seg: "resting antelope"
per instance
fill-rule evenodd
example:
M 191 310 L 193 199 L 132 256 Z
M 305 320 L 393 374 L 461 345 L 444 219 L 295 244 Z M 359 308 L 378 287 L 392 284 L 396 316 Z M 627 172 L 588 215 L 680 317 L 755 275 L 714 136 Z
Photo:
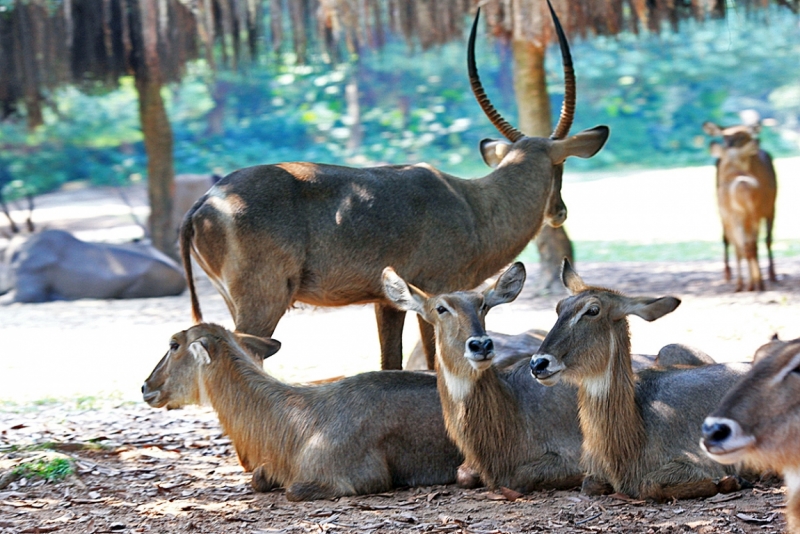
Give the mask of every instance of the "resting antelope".
M 273 340 L 234 333 L 214 324 L 200 324 L 172 336 L 169 350 L 147 379 L 142 389 L 144 400 L 154 407 L 175 408 L 190 404 L 210 403 L 218 414 L 222 427 L 231 440 L 243 469 L 253 472 L 252 485 L 258 492 L 285 486 L 288 500 L 308 500 L 386 491 L 397 486 L 444 484 L 453 482 L 462 457 L 446 434 L 434 376 L 426 373 L 399 371 L 365 373 L 318 386 L 293 386 L 282 383 L 266 374 L 253 356 L 265 357 L 277 351 L 279 344 Z
M 764 286 L 758 261 L 758 237 L 762 218 L 766 221 L 766 244 L 769 262 L 769 278 L 772 283 L 776 281 L 771 245 L 777 187 L 776 175 L 771 156 L 760 148 L 757 136 L 759 125 L 722 127 L 707 121 L 703 126 L 704 131 L 712 136 L 721 136 L 724 143 L 712 142 L 710 148 L 712 155 L 717 158 L 717 177 L 716 181 L 718 205 L 723 227 L 724 264 L 726 281 L 731 280 L 731 271 L 728 261 L 728 245 L 732 241 L 736 255 L 736 269 L 737 273 L 736 292 L 744 288 L 740 259 L 745 258 L 749 272 L 748 290 L 763 290 Z
M 565 259 L 561 278 L 571 295 L 557 304 L 558 319 L 530 363 L 531 371 L 540 383 L 553 386 L 563 380 L 578 386 L 578 414 L 584 438 L 582 461 L 587 473 L 583 491 L 595 493 L 608 484 L 616 491 L 638 498 L 658 500 L 707 496 L 738 487 L 738 481 L 726 476 L 736 474 L 738 470 L 711 462 L 701 451 L 699 444 L 701 422 L 728 390 L 748 369 L 748 365 L 714 364 L 691 368 L 652 368 L 634 372 L 631 362 L 630 337 L 626 315 L 634 314 L 650 322 L 672 312 L 681 302 L 675 297 L 652 298 L 628 297 L 611 290 L 586 285 Z
M 482 292 L 468 291 L 431 296 L 407 283 L 388 267 L 382 274 L 387 297 L 401 309 L 415 312 L 433 325 L 435 332 L 438 385 L 447 431 L 465 457 L 465 461 L 489 487 L 507 487 L 524 493 L 539 489 L 576 487 L 584 475 L 580 465 L 581 432 L 578 425 L 575 389 L 565 385 L 550 389 L 537 384 L 530 376 L 526 359 L 502 371 L 493 366 L 494 344 L 485 331 L 485 316 L 492 307 L 515 300 L 525 281 L 525 269 L 521 263 L 515 263 L 499 277 L 493 286 Z
M 469 77 L 476 99 L 492 123 L 508 141 L 483 140 L 481 154 L 494 171 L 482 178 L 467 180 L 446 174 L 426 164 L 385 166 L 360 169 L 313 163 L 297 162 L 256 166 L 235 171 L 218 182 L 188 212 L 181 227 L 180 243 L 195 323 L 203 320 L 194 285 L 190 257 L 194 258 L 221 293 L 239 331 L 270 338 L 283 314 L 296 301 L 325 307 L 374 302 L 379 333 L 382 369 L 402 368 L 402 331 L 405 313 L 391 306 L 382 293 L 381 272 L 389 264 L 415 285 L 435 293 L 475 287 L 515 258 L 546 222 L 559 226 L 567 216 L 561 196 L 561 166 L 569 156 L 590 157 L 600 150 L 609 135 L 608 127 L 600 126 L 566 137 L 574 116 L 575 86 L 570 52 L 557 18 L 552 12 L 561 44 L 565 75 L 565 105 L 552 138 L 527 137 L 502 118 L 485 95 L 475 66 L 474 49 L 478 15 L 470 35 L 468 49 Z M 433 366 L 432 328 L 420 321 L 428 366 Z
M 776 339 L 761 347 L 756 353 L 752 370 L 722 400 L 717 408 L 708 416 L 703 424 L 703 446 L 709 456 L 719 462 L 726 464 L 743 462 L 766 470 L 770 469 L 782 472 L 786 483 L 788 500 L 786 511 L 789 533 L 800 534 L 800 433 L 800 339 L 784 342 Z

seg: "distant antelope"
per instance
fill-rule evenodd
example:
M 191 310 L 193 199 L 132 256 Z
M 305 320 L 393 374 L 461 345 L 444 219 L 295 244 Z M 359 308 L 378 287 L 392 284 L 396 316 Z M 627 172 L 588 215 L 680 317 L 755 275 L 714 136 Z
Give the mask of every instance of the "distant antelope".
M 584 438 L 582 460 L 587 473 L 583 491 L 590 493 L 600 492 L 608 484 L 616 491 L 638 498 L 657 500 L 709 496 L 719 491 L 738 488 L 738 482 L 726 476 L 737 473 L 736 469 L 719 465 L 705 458 L 699 444 L 701 422 L 728 390 L 747 370 L 750 366 L 714 364 L 690 368 L 655 368 L 634 372 L 631 362 L 630 337 L 626 315 L 634 314 L 650 322 L 672 312 L 681 302 L 675 297 L 650 298 L 625 296 L 615 291 L 586 285 L 565 259 L 561 278 L 571 295 L 557 304 L 558 320 L 530 362 L 531 373 L 544 385 L 555 385 L 561 379 L 578 386 L 578 414 Z
M 436 343 L 436 363 L 439 390 L 447 431 L 464 455 L 466 463 L 492 488 L 503 486 L 522 492 L 548 488 L 567 488 L 579 485 L 584 475 L 580 464 L 581 434 L 577 419 L 575 389 L 565 385 L 550 389 L 537 384 L 530 376 L 527 361 L 520 361 L 502 372 L 493 365 L 494 345 L 484 328 L 485 316 L 492 307 L 515 300 L 525 281 L 525 271 L 522 263 L 515 263 L 499 277 L 493 286 L 482 292 L 468 291 L 431 296 L 407 283 L 388 267 L 383 274 L 384 287 L 388 298 L 401 309 L 415 312 L 434 326 Z
M 246 471 L 253 471 L 252 486 L 258 491 L 268 491 L 277 487 L 286 487 L 286 497 L 293 501 L 318 499 L 386 491 L 394 487 L 453 483 L 462 457 L 447 436 L 437 393 L 435 377 L 427 373 L 399 371 L 366 373 L 317 386 L 291 386 L 274 379 L 263 371 L 256 357 L 265 357 L 278 350 L 279 342 L 231 332 L 214 324 L 200 324 L 172 336 L 169 350 L 142 386 L 143 399 L 154 407 L 176 408 L 189 404 L 211 403 L 225 432 L 231 439 L 241 464 Z
M 190 256 L 195 259 L 222 295 L 239 331 L 269 338 L 283 314 L 296 301 L 325 307 L 374 302 L 380 340 L 382 369 L 402 368 L 402 331 L 405 313 L 394 309 L 383 296 L 380 272 L 389 264 L 415 285 L 435 293 L 475 287 L 515 258 L 546 223 L 561 225 L 567 216 L 561 193 L 561 166 L 569 156 L 589 158 L 603 147 L 610 130 L 603 125 L 566 137 L 574 116 L 575 84 L 569 48 L 555 13 L 551 11 L 561 45 L 565 74 L 565 97 L 561 117 L 551 138 L 527 137 L 504 120 L 486 97 L 475 66 L 474 53 L 478 14 L 468 42 L 468 69 L 473 92 L 492 124 L 509 140 L 482 140 L 481 149 L 485 162 L 496 169 L 483 178 L 467 180 L 451 176 L 428 165 L 395 165 L 358 169 L 322 164 L 293 162 L 239 169 L 218 182 L 188 211 L 181 228 L 180 242 L 195 322 L 203 320 L 194 284 Z M 428 366 L 434 365 L 432 327 L 420 321 Z
M 770 469 L 782 472 L 786 483 L 788 499 L 786 513 L 789 533 L 800 534 L 800 339 L 785 342 L 775 339 L 757 350 L 752 370 L 733 388 L 727 393 L 718 406 L 703 422 L 703 447 L 711 458 L 724 464 L 745 463 L 765 470 Z
M 743 125 L 724 128 L 708 121 L 703 126 L 704 131 L 712 136 L 721 136 L 724 143 L 712 142 L 710 146 L 711 154 L 717 158 L 717 177 L 716 181 L 718 205 L 723 227 L 725 278 L 728 282 L 732 278 L 728 260 L 728 245 L 731 241 L 735 248 L 737 277 L 736 292 L 744 289 L 740 259 L 745 258 L 749 272 L 748 290 L 763 290 L 764 286 L 758 261 L 758 237 L 762 218 L 766 221 L 766 244 L 769 262 L 769 278 L 772 283 L 776 281 L 771 245 L 777 187 L 776 176 L 771 156 L 760 148 L 757 136 L 760 126 L 756 124 L 747 126 Z

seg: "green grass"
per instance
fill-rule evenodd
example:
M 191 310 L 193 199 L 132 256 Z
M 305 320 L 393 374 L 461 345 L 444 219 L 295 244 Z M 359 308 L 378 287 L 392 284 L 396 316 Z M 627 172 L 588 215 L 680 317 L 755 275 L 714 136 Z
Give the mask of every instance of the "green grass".
M 587 262 L 660 261 L 681 261 L 722 260 L 723 250 L 721 242 L 692 241 L 669 243 L 641 243 L 625 241 L 574 241 L 573 244 L 576 261 Z M 782 240 L 773 242 L 773 254 L 776 259 L 800 256 L 800 240 Z M 520 261 L 536 263 L 540 260 L 535 244 L 530 244 L 519 257 Z M 767 258 L 766 249 L 762 242 L 759 248 L 759 258 Z M 729 253 L 732 260 L 736 257 L 731 246 Z
M 51 482 L 61 480 L 74 473 L 75 469 L 72 461 L 62 456 L 59 456 L 47 459 L 42 458 L 29 462 L 22 463 L 15 467 L 13 472 L 17 477 L 24 478 L 40 478 Z

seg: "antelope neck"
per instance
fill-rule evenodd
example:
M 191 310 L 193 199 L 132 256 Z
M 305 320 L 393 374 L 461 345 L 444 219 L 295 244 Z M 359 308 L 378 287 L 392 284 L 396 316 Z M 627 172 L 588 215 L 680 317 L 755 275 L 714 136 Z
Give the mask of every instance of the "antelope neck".
M 581 381 L 578 391 L 578 411 L 581 428 L 584 436 L 583 457 L 590 474 L 601 475 L 609 480 L 617 491 L 635 495 L 639 491 L 633 485 L 638 476 L 635 472 L 643 449 L 645 440 L 642 416 L 636 401 L 636 377 L 633 371 L 630 356 L 630 342 L 628 333 L 627 320 L 623 319 L 624 325 L 614 328 L 610 333 L 607 347 L 596 348 L 608 354 L 608 362 L 604 377 Z

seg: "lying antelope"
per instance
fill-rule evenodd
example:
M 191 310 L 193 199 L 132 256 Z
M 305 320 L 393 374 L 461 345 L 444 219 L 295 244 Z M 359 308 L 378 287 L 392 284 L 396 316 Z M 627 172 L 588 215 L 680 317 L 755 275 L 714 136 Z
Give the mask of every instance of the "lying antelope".
M 624 296 L 614 291 L 586 285 L 565 259 L 561 279 L 571 295 L 557 304 L 558 319 L 530 363 L 531 372 L 543 385 L 555 385 L 562 379 L 578 386 L 578 414 L 584 438 L 582 461 L 587 473 L 583 490 L 588 493 L 606 492 L 609 483 L 613 490 L 633 497 L 658 500 L 707 496 L 737 488 L 739 481 L 727 475 L 739 474 L 735 468 L 722 466 L 709 460 L 702 452 L 699 445 L 701 422 L 728 390 L 747 370 L 750 366 L 714 364 L 690 368 L 653 368 L 634 372 L 631 362 L 630 337 L 626 315 L 634 314 L 650 322 L 672 312 L 681 302 L 675 297 L 649 298 Z
M 444 484 L 453 482 L 462 457 L 446 433 L 434 375 L 402 371 L 365 373 L 318 386 L 291 386 L 274 379 L 264 372 L 254 355 L 265 357 L 277 351 L 280 344 L 273 340 L 233 333 L 220 326 L 203 323 L 172 336 L 169 350 L 146 380 L 142 389 L 144 400 L 154 407 L 175 408 L 190 404 L 210 403 L 218 414 L 222 427 L 231 440 L 243 469 L 253 471 L 252 486 L 258 491 L 268 491 L 277 487 L 286 487 L 286 497 L 292 501 L 309 500 L 386 491 L 397 486 Z
M 786 512 L 789 533 L 800 534 L 800 435 L 800 338 L 785 343 L 776 339 L 760 348 L 756 353 L 753 368 L 740 383 L 730 390 L 703 424 L 703 446 L 709 456 L 718 462 L 729 464 L 742 462 L 759 468 L 779 471 L 783 474 L 787 488 L 788 502 Z
M 475 65 L 474 52 L 478 15 L 470 35 L 468 49 L 469 78 L 478 102 L 494 126 L 509 140 L 484 140 L 480 146 L 485 162 L 496 169 L 483 178 L 467 180 L 451 176 L 428 165 L 395 165 L 358 169 L 322 164 L 298 162 L 256 166 L 235 171 L 218 182 L 189 210 L 182 224 L 180 242 L 195 323 L 202 320 L 189 258 L 194 258 L 221 293 L 239 331 L 270 338 L 284 312 L 297 301 L 325 307 L 374 302 L 379 333 L 382 369 L 402 368 L 402 331 L 405 313 L 392 307 L 383 295 L 380 272 L 389 264 L 414 284 L 435 293 L 475 287 L 514 259 L 538 232 L 545 221 L 558 226 L 566 219 L 566 208 L 561 198 L 561 166 L 569 156 L 591 157 L 602 148 L 610 131 L 603 125 L 566 137 L 574 116 L 575 84 L 569 48 L 557 18 L 551 10 L 560 40 L 565 73 L 565 98 L 561 117 L 551 138 L 527 137 L 501 117 L 484 93 Z M 433 336 L 431 327 L 420 320 L 428 366 L 433 367 Z
M 482 292 L 470 291 L 431 296 L 407 283 L 388 267 L 383 274 L 384 288 L 389 299 L 401 309 L 415 312 L 433 325 L 435 332 L 438 385 L 447 431 L 465 457 L 465 461 L 489 487 L 507 487 L 524 493 L 544 488 L 566 488 L 578 486 L 584 475 L 580 465 L 581 434 L 577 419 L 577 410 L 574 387 L 563 385 L 549 390 L 531 379 L 526 359 L 501 372 L 493 365 L 494 345 L 485 330 L 485 316 L 492 307 L 515 300 L 525 281 L 525 269 L 521 263 L 515 263 L 499 277 L 493 286 Z
M 771 245 L 777 187 L 776 175 L 771 156 L 760 148 L 757 136 L 759 125 L 722 127 L 707 121 L 703 126 L 704 131 L 712 136 L 721 136 L 724 143 L 712 142 L 710 148 L 712 155 L 717 158 L 717 177 L 716 181 L 718 205 L 723 227 L 725 279 L 730 282 L 731 271 L 728 261 L 728 246 L 731 241 L 735 248 L 737 277 L 736 292 L 744 288 L 740 259 L 745 258 L 749 272 L 748 291 L 763 290 L 764 286 L 758 261 L 758 237 L 762 218 L 766 221 L 766 244 L 769 262 L 769 278 L 772 283 L 776 281 Z

